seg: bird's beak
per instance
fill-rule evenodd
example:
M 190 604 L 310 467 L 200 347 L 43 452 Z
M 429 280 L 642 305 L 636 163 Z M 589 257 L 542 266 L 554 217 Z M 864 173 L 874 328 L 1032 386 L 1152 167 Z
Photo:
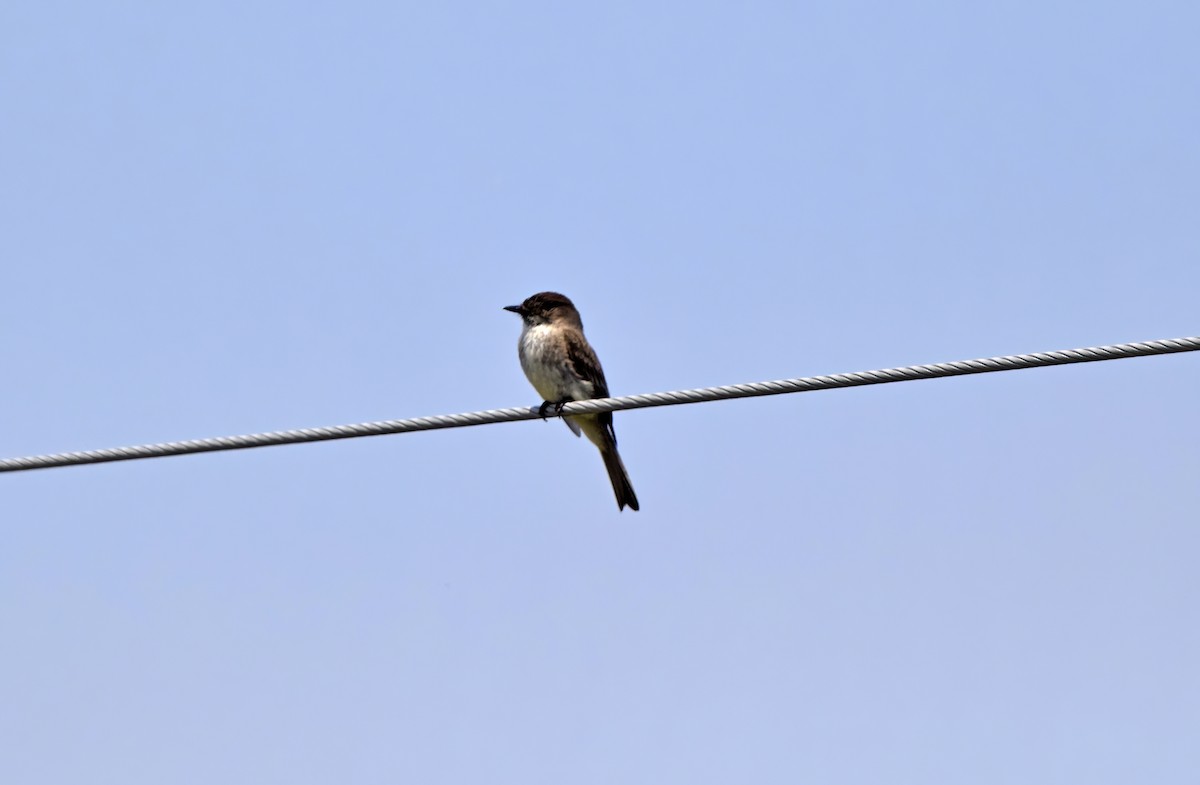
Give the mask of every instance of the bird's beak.
M 518 305 L 512 305 L 510 306 L 506 306 L 502 309 L 524 316 L 523 308 Z

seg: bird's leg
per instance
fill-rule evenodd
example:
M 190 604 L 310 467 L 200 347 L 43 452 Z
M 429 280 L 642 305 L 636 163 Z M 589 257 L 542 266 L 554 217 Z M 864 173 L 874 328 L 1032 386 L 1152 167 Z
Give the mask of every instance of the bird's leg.
M 548 410 L 553 407 L 556 414 L 561 415 L 562 410 L 566 403 L 570 402 L 570 399 L 565 399 L 557 402 L 545 401 L 538 407 L 538 415 L 544 420 L 546 419 L 546 415 Z

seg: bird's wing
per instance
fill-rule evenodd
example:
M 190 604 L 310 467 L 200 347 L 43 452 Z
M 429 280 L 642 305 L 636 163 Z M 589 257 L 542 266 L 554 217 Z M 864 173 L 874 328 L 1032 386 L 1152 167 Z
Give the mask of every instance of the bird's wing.
M 567 341 L 568 363 L 573 373 L 577 378 L 590 384 L 593 398 L 605 398 L 610 396 L 602 367 L 594 351 L 580 334 L 569 333 Z M 616 441 L 612 413 L 606 412 L 594 416 L 611 438 L 615 447 Z M 579 435 L 576 427 L 572 427 L 572 431 Z M 568 427 L 574 425 L 568 420 Z
M 567 347 L 568 363 L 573 373 L 577 378 L 590 384 L 592 391 L 591 397 L 599 398 L 608 397 L 609 392 L 601 365 L 593 350 L 579 333 L 567 333 Z

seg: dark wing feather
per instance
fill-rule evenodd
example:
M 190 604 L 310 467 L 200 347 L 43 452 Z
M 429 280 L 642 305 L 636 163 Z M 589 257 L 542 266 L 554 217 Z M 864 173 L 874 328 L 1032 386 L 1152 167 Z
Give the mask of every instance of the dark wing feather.
M 573 374 L 581 380 L 588 382 L 592 385 L 593 397 L 609 397 L 608 389 L 602 368 L 598 359 L 590 346 L 580 334 L 573 332 L 567 332 L 567 346 L 568 362 Z
M 580 333 L 572 332 L 567 333 L 567 345 L 568 363 L 574 375 L 581 380 L 589 382 L 592 386 L 592 397 L 597 398 L 609 397 L 609 391 L 601 365 L 594 351 Z M 609 433 L 615 446 L 616 438 L 612 423 L 612 412 L 596 415 L 599 422 Z

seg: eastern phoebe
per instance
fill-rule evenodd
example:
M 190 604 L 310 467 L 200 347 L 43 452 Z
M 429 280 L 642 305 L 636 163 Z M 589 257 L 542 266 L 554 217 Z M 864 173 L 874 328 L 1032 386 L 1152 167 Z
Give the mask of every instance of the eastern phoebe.
M 518 347 L 521 366 L 529 381 L 544 401 L 541 408 L 543 414 L 549 406 L 556 406 L 559 411 L 566 402 L 609 397 L 609 392 L 599 360 L 585 337 L 580 316 L 572 302 L 564 295 L 553 292 L 542 292 L 529 297 L 521 305 L 504 307 L 522 317 L 523 325 Z M 619 508 L 639 509 L 638 501 L 618 452 L 611 411 L 599 414 L 573 415 L 562 418 L 575 435 L 585 434 L 599 449 L 609 475 Z

